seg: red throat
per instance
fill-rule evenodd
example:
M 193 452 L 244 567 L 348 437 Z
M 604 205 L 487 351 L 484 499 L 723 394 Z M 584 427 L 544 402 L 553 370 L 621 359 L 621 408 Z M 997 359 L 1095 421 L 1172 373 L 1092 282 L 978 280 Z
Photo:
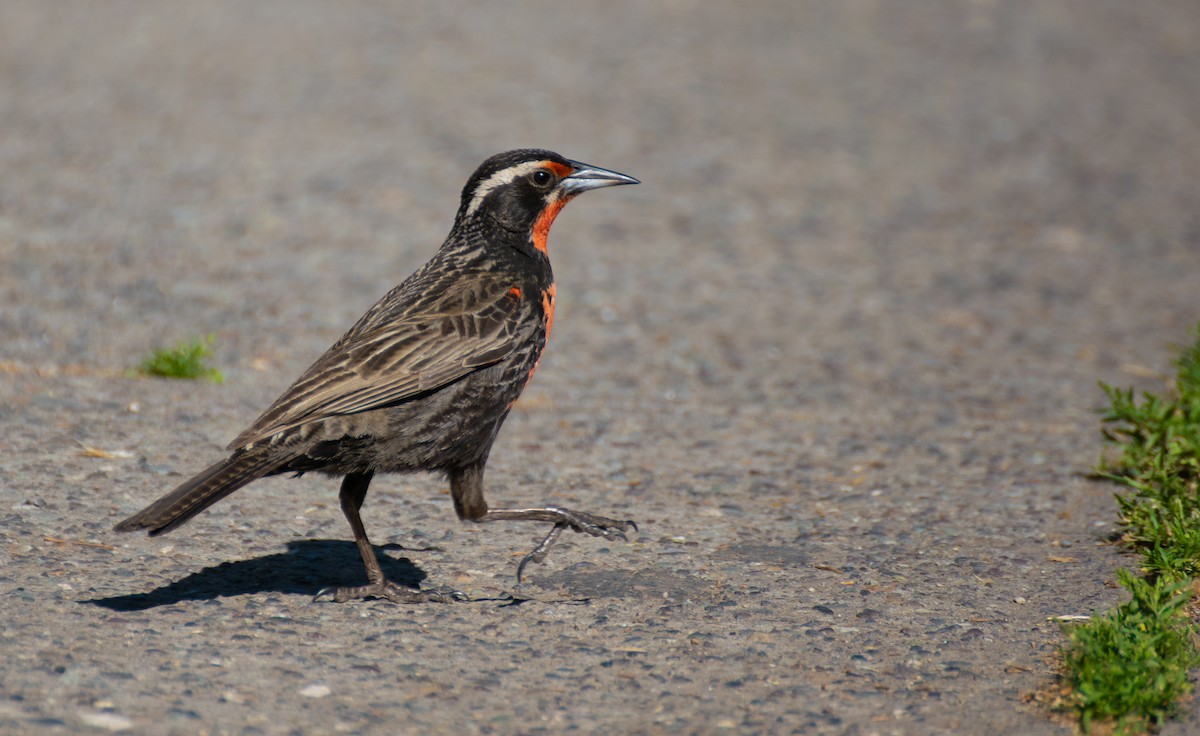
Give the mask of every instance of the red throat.
M 546 335 L 548 339 L 553 323 L 555 307 L 556 284 L 552 283 L 542 294 L 542 301 L 544 313 L 546 316 Z
M 546 340 L 548 341 L 553 322 L 555 305 L 556 284 L 552 283 L 542 293 L 542 304 L 546 322 Z M 526 382 L 532 378 L 537 369 L 541 359 L 541 353 L 539 353 L 526 378 Z
M 532 231 L 532 240 L 535 248 L 548 256 L 547 241 L 550 228 L 558 214 L 570 198 L 561 197 L 544 208 L 535 221 Z

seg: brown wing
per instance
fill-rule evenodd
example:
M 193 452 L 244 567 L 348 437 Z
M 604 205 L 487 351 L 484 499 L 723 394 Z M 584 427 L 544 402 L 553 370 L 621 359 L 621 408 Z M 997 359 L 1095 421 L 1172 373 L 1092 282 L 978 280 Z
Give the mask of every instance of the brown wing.
M 472 372 L 503 360 L 512 350 L 519 320 L 520 300 L 505 290 L 496 295 L 481 300 L 478 293 L 472 295 L 470 309 L 447 307 L 444 299 L 424 313 L 409 314 L 356 335 L 352 333 L 329 349 L 267 411 L 228 446 L 232 450 L 270 437 L 277 433 L 332 416 L 354 414 L 402 402 L 449 384 Z

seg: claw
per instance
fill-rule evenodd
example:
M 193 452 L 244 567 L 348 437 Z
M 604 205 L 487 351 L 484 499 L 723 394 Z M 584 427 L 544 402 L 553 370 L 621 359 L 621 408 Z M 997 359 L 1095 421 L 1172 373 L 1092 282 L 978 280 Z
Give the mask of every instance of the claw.
M 518 566 L 516 573 L 516 588 L 520 589 L 523 582 L 523 573 L 524 569 L 529 562 L 534 561 L 534 556 L 532 553 L 523 557 Z
M 530 553 L 523 557 L 518 566 L 516 574 L 516 585 L 519 589 L 522 583 L 522 578 L 523 572 L 527 564 L 531 562 L 540 563 L 544 560 L 550 548 L 557 540 L 563 530 L 567 526 L 568 522 L 559 522 L 554 525 L 546 536 Z
M 440 586 L 436 588 L 427 589 L 422 592 L 427 595 L 430 602 L 447 603 L 457 601 L 462 602 L 469 601 L 470 597 L 464 592 L 447 586 Z
M 449 588 L 439 588 L 420 590 L 401 586 L 388 580 L 378 583 L 355 587 L 323 588 L 314 595 L 313 602 L 319 602 L 325 595 L 330 595 L 332 601 L 339 603 L 372 598 L 384 599 L 398 604 L 413 604 L 429 602 L 438 603 L 446 603 L 454 601 L 464 601 L 469 599 L 465 593 Z

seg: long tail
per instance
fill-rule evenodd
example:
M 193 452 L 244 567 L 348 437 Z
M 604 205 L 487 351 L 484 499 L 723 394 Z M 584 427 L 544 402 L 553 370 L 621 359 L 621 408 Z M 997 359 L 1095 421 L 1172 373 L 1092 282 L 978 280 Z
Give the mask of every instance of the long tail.
M 271 472 L 279 463 L 279 459 L 267 453 L 239 452 L 208 468 L 142 510 L 117 524 L 113 530 L 121 532 L 147 530 L 150 536 L 156 536 L 171 531 L 208 507 L 249 483 Z

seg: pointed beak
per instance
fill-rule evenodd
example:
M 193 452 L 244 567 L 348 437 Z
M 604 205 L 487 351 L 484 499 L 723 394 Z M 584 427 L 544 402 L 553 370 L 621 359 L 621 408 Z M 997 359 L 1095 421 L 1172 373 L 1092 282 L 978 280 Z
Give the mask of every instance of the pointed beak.
M 573 196 L 584 191 L 605 187 L 640 183 L 637 179 L 623 174 L 575 161 L 569 161 L 574 171 L 562 180 L 560 186 L 568 196 Z

